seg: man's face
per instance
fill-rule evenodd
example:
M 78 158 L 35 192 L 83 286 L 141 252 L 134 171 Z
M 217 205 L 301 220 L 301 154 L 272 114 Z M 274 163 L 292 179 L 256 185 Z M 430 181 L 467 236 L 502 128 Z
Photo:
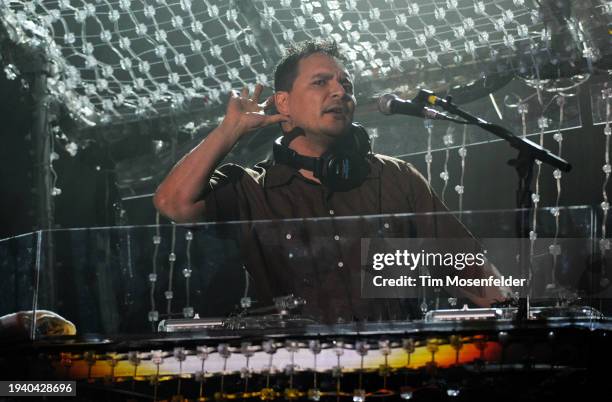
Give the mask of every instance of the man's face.
M 323 53 L 315 53 L 301 60 L 298 65 L 298 74 L 290 91 L 281 96 L 286 96 L 282 105 L 277 103 L 277 107 L 281 113 L 289 115 L 293 127 L 300 127 L 309 135 L 333 137 L 343 134 L 352 122 L 355 106 L 355 100 L 351 78 L 345 68 L 335 59 Z

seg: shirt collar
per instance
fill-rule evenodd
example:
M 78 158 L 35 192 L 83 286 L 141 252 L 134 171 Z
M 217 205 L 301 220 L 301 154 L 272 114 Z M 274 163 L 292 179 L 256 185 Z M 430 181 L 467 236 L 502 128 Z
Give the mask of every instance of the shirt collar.
M 267 160 L 257 164 L 254 168 L 262 173 L 261 179 L 264 188 L 268 188 L 286 185 L 293 179 L 308 180 L 301 175 L 297 169 L 283 164 L 277 164 L 272 160 Z M 382 166 L 380 163 L 374 163 L 376 159 L 373 155 L 369 155 L 368 158 L 370 170 L 365 180 L 379 179 L 381 174 Z

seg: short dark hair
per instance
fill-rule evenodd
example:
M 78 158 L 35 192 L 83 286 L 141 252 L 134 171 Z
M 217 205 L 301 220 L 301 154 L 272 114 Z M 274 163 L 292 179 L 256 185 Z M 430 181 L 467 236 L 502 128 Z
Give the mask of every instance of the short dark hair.
M 322 53 L 339 60 L 343 62 L 346 60 L 340 52 L 336 41 L 314 40 L 307 40 L 298 43 L 288 48 L 285 55 L 276 66 L 274 73 L 274 79 L 275 91 L 290 91 L 298 74 L 299 61 L 315 53 Z

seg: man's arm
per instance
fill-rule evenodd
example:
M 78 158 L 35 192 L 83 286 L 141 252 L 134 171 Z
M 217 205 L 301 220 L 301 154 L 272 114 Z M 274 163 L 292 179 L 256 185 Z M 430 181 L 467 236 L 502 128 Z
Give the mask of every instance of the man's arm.
M 159 186 L 153 198 L 154 205 L 159 212 L 173 221 L 181 223 L 194 222 L 198 220 L 204 215 L 205 203 L 202 196 L 216 167 L 243 135 L 254 130 L 276 123 L 288 121 L 288 116 L 278 114 L 274 115 L 265 115 L 264 110 L 273 105 L 273 97 L 269 97 L 263 104 L 257 104 L 264 86 L 257 85 L 251 99 L 246 88 L 239 94 L 232 92 L 227 106 L 226 114 L 221 124 L 216 128 L 201 142 L 178 162 Z

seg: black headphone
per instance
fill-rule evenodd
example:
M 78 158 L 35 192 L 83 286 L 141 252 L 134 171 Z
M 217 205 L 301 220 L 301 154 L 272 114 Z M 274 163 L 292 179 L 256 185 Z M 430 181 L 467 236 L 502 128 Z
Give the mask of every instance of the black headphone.
M 297 169 L 305 169 L 313 172 L 314 177 L 320 180 L 322 184 L 334 191 L 346 191 L 361 184 L 369 172 L 369 165 L 367 157 L 371 152 L 371 144 L 369 136 L 364 127 L 356 123 L 352 123 L 349 133 L 338 140 L 333 147 L 320 157 L 309 157 L 301 155 L 288 147 L 282 136 L 276 139 L 273 146 L 273 153 L 275 162 L 284 164 Z

